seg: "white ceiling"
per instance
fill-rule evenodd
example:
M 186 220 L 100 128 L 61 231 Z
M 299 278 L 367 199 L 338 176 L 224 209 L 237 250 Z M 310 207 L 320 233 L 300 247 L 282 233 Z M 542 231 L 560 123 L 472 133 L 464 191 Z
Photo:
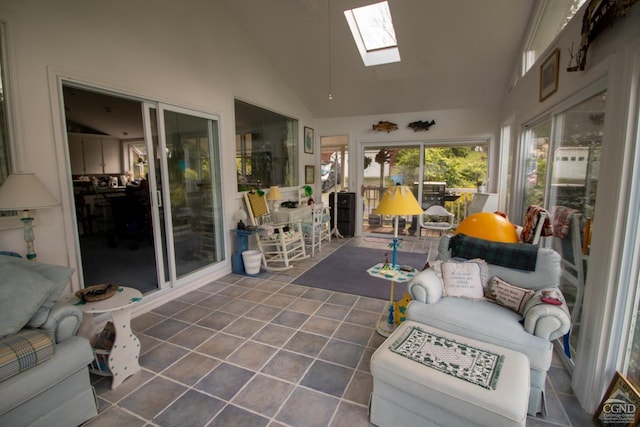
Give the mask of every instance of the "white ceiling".
M 536 0 L 389 0 L 402 62 L 372 67 L 365 67 L 354 43 L 343 14 L 345 9 L 361 6 L 376 0 L 331 0 L 331 26 L 329 31 L 328 0 L 219 0 L 224 2 L 241 27 L 270 61 L 316 118 L 338 117 L 482 107 L 496 108 L 511 83 L 513 72 Z M 65 90 L 66 117 L 76 122 L 122 139 L 142 137 L 140 103 L 84 93 L 76 89 L 74 96 Z M 328 100 L 330 75 L 333 100 Z M 329 32 L 331 55 L 329 62 Z
M 372 67 L 365 67 L 354 43 L 343 14 L 344 10 L 372 3 L 376 0 L 223 0 L 242 28 L 269 59 L 315 117 L 320 118 L 481 107 L 498 105 L 509 86 L 535 0 L 389 0 L 402 62 Z M 328 100 L 330 73 L 332 101 Z M 328 14 L 329 1 L 331 13 L 330 21 Z M 331 55 L 329 59 L 329 32 Z

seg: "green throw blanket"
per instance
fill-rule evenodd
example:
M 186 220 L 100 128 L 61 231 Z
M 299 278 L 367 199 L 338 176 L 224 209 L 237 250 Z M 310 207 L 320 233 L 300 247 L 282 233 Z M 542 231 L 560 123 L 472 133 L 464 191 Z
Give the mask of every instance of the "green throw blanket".
M 536 265 L 538 252 L 538 245 L 519 243 L 509 243 L 495 242 L 483 239 L 473 237 L 462 234 L 458 234 L 450 238 L 449 243 L 449 249 L 451 249 L 451 256 L 454 258 L 458 257 L 466 259 L 470 259 L 479 258 L 484 259 L 487 263 L 520 270 L 533 271 L 536 269 Z

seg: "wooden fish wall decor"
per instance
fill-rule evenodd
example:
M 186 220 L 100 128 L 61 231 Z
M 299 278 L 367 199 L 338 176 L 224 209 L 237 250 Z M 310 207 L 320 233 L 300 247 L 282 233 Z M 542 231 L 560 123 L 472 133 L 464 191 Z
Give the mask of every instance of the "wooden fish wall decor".
M 392 131 L 398 130 L 398 128 L 397 124 L 387 121 L 379 121 L 378 123 L 373 125 L 373 130 L 376 131 L 385 131 L 388 133 Z
M 435 125 L 435 120 L 431 120 L 433 121 L 417 121 L 409 123 L 408 126 L 414 130 L 414 132 L 421 131 L 428 131 L 431 126 Z

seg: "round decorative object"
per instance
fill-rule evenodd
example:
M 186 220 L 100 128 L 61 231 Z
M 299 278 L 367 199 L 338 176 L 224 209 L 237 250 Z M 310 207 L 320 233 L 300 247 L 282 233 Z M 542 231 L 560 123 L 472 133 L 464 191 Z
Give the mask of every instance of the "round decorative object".
M 515 226 L 502 216 L 491 212 L 479 212 L 469 216 L 462 221 L 456 229 L 456 234 L 464 234 L 469 236 L 496 242 L 511 243 L 518 243 L 518 238 Z
M 86 302 L 92 302 L 105 300 L 111 297 L 118 291 L 119 287 L 118 285 L 108 284 L 100 284 L 98 285 L 94 285 L 83 289 L 76 292 L 75 295 L 82 300 Z

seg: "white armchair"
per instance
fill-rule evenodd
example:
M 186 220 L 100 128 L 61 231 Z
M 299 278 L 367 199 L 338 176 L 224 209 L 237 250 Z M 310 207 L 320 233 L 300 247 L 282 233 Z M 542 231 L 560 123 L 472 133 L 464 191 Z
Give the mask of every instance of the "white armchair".
M 533 295 L 524 306 L 522 314 L 488 299 L 474 299 L 443 296 L 443 282 L 431 267 L 419 273 L 407 287 L 413 300 L 408 306 L 406 318 L 459 335 L 505 347 L 525 354 L 530 360 L 530 381 L 529 414 L 534 415 L 539 412 L 546 413 L 545 394 L 546 375 L 551 363 L 553 348 L 551 341 L 566 334 L 570 327 L 570 315 L 565 301 L 558 287 L 560 276 L 560 256 L 553 250 L 530 245 L 518 244 L 528 246 L 536 256 L 534 270 L 529 271 L 488 263 L 488 278 L 496 276 L 510 284 L 521 288 Z M 445 236 L 440 239 L 438 250 L 438 260 L 451 260 L 453 256 L 450 247 L 450 237 Z M 490 251 L 484 250 L 487 255 L 492 251 L 499 251 L 506 244 L 489 242 Z M 561 305 L 553 305 L 543 302 L 543 298 L 551 295 L 558 298 Z

